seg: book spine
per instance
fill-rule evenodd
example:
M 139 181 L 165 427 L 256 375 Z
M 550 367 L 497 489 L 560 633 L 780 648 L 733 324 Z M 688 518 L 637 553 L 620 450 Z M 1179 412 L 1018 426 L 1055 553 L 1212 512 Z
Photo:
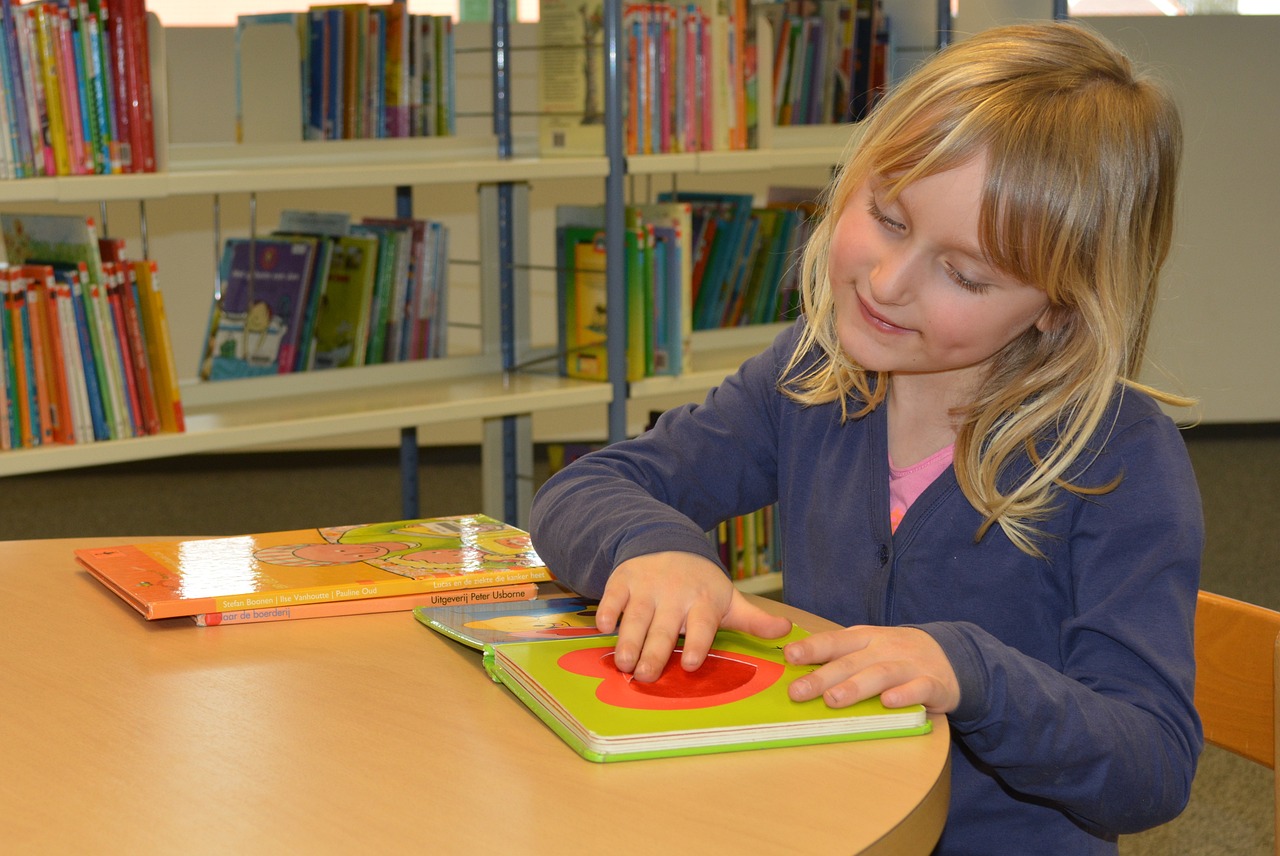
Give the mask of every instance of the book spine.
M 150 35 L 145 0 L 125 0 L 132 3 L 130 22 L 131 28 L 131 40 L 134 46 L 134 58 L 131 67 L 135 76 L 134 90 L 137 107 L 138 128 L 135 135 L 135 142 L 141 153 L 141 164 L 138 171 L 153 173 L 156 169 L 154 133 L 153 97 L 150 61 Z
M 54 370 L 49 366 L 50 344 L 48 339 L 45 302 L 41 299 L 43 291 L 29 269 L 25 269 L 19 282 L 26 292 L 25 308 L 27 329 L 31 344 L 30 366 L 36 393 L 35 408 L 37 419 L 33 429 L 38 431 L 38 444 L 52 443 L 55 438 L 55 427 L 59 421 L 57 392 Z
M 47 122 L 48 141 L 53 155 L 53 167 L 49 175 L 71 175 L 71 168 L 60 83 L 57 69 L 55 49 L 55 37 L 51 19 L 55 11 L 50 8 L 39 4 L 25 7 L 35 42 L 43 90 Z
M 34 156 L 27 104 L 28 98 L 21 66 L 22 58 L 18 50 L 17 36 L 12 7 L 6 0 L 0 0 L 1 11 L 0 20 L 0 58 L 4 62 L 0 67 L 0 74 L 4 74 L 4 108 L 7 114 L 7 131 L 6 144 L 13 150 L 14 160 L 13 177 L 26 177 L 34 174 Z
M 34 175 L 52 175 L 54 168 L 53 152 L 48 143 L 48 117 L 41 74 L 39 56 L 35 46 L 35 37 L 32 31 L 32 20 L 25 10 L 15 6 L 11 8 L 13 18 L 13 29 L 16 42 L 15 55 L 18 59 L 23 88 L 26 94 L 26 106 L 33 159 Z
M 174 433 L 185 431 L 185 422 L 177 370 L 156 262 L 152 260 L 133 261 L 138 288 L 137 293 L 149 364 L 152 370 L 162 431 Z
M 90 315 L 84 294 L 84 286 L 77 271 L 69 271 L 67 277 L 71 291 L 71 303 L 74 311 L 79 349 L 83 366 L 83 375 L 93 431 L 93 438 L 97 440 L 111 439 L 111 434 L 107 413 L 107 407 L 98 367 L 94 352 Z
M 73 43 L 72 28 L 69 11 L 66 7 L 58 7 L 53 19 L 54 48 L 63 105 L 63 114 L 70 159 L 71 174 L 91 174 L 93 170 L 92 156 L 86 143 L 84 122 L 81 108 L 82 92 Z
M 421 607 L 433 608 L 466 604 L 483 604 L 528 601 L 536 599 L 538 592 L 537 584 L 532 583 L 468 589 L 445 593 L 429 593 L 335 602 L 205 613 L 191 616 L 198 626 L 234 625 L 275 621 L 403 611 Z
M 7 310 L 3 305 L 3 298 L 7 291 L 6 277 L 8 272 L 0 269 L 0 449 L 7 450 L 13 448 L 13 430 L 15 423 L 13 418 L 12 345 L 7 316 Z
M 158 573 L 169 573 L 163 565 L 138 548 L 131 546 L 76 552 L 77 560 L 96 577 L 115 590 L 150 619 L 177 617 L 205 613 L 238 611 L 387 597 L 551 580 L 551 574 L 542 566 L 471 573 L 450 578 L 403 578 L 356 583 L 343 583 L 240 595 L 199 597 L 141 603 L 120 589 L 112 574 L 127 574 L 149 569 Z
M 128 345 L 121 291 L 122 287 L 122 276 L 119 265 L 113 262 L 105 262 L 103 266 L 106 297 L 107 319 L 115 343 L 117 356 L 118 380 L 130 427 L 128 437 L 142 433 L 142 416 L 140 394 L 137 386 L 131 351 Z
M 141 417 L 141 432 L 148 435 L 160 433 L 161 427 L 155 387 L 139 305 L 139 292 L 135 266 L 128 262 L 119 262 L 118 267 L 120 282 L 120 301 L 124 325 L 124 339 L 127 343 L 127 351 L 132 365 Z
M 113 124 L 113 139 L 117 141 L 117 155 L 120 172 L 129 173 L 137 171 L 134 162 L 132 115 L 130 107 L 131 95 L 129 85 L 129 78 L 132 56 L 127 41 L 127 20 L 123 13 L 126 0 L 101 0 L 101 19 L 105 25 L 102 30 L 107 48 L 106 55 L 110 61 L 110 69 Z

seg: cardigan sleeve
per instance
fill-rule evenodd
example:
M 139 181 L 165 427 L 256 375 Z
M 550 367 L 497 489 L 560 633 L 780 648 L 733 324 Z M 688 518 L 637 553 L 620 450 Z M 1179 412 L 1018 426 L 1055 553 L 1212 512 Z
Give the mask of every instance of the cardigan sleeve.
M 669 550 L 692 552 L 720 562 L 705 533 L 721 521 L 766 506 L 776 500 L 776 419 L 782 396 L 777 390 L 779 374 L 795 347 L 796 326 L 781 332 L 770 348 L 745 362 L 736 373 L 710 392 L 702 405 L 689 405 L 664 413 L 653 429 L 634 439 L 616 443 L 578 459 L 548 480 L 534 499 L 530 528 L 535 548 L 556 577 L 583 595 L 599 597 L 610 573 L 619 563 L 634 556 Z

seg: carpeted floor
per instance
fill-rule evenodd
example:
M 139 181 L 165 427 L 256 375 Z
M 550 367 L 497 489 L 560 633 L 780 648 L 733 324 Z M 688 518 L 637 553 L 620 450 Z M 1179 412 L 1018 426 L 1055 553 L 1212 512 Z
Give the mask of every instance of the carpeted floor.
M 395 450 L 358 450 L 353 452 L 219 455 L 0 479 L 0 539 L 133 534 L 139 535 L 230 534 L 397 518 L 401 513 L 397 456 Z M 1280 425 L 1200 427 L 1185 433 L 1203 496 L 1208 536 L 1202 583 L 1204 588 L 1280 610 Z M 1122 839 L 1121 852 L 1127 856 L 1246 856 L 1273 853 L 1272 772 L 1210 747 L 1202 759 L 1191 805 L 1180 819 L 1160 829 Z M 480 508 L 479 453 L 473 448 L 431 449 L 422 450 L 421 515 L 472 513 Z M 545 478 L 545 458 L 540 456 L 535 478 Z

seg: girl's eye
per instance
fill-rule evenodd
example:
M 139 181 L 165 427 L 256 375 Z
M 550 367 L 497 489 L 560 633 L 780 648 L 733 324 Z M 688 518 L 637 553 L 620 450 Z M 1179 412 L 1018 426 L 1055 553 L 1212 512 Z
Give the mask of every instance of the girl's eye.
M 895 232 L 901 232 L 905 231 L 905 225 L 894 220 L 885 215 L 879 208 L 873 199 L 868 205 L 868 211 L 871 217 L 886 228 Z
M 983 283 L 973 281 L 967 278 L 958 270 L 949 264 L 945 264 L 945 268 L 948 276 L 961 287 L 968 291 L 975 293 L 981 293 L 986 290 L 987 285 Z

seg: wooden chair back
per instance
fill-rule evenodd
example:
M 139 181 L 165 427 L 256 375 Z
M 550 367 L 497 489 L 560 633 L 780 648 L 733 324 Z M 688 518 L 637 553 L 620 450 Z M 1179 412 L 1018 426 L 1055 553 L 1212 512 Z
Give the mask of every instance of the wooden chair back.
M 1280 679 L 1280 612 L 1202 590 L 1199 594 L 1195 626 L 1196 675 L 1195 702 L 1203 723 L 1206 741 L 1277 771 L 1277 749 L 1280 745 Z M 1280 843 L 1280 783 L 1278 779 L 1273 797 L 1276 813 L 1276 840 Z

